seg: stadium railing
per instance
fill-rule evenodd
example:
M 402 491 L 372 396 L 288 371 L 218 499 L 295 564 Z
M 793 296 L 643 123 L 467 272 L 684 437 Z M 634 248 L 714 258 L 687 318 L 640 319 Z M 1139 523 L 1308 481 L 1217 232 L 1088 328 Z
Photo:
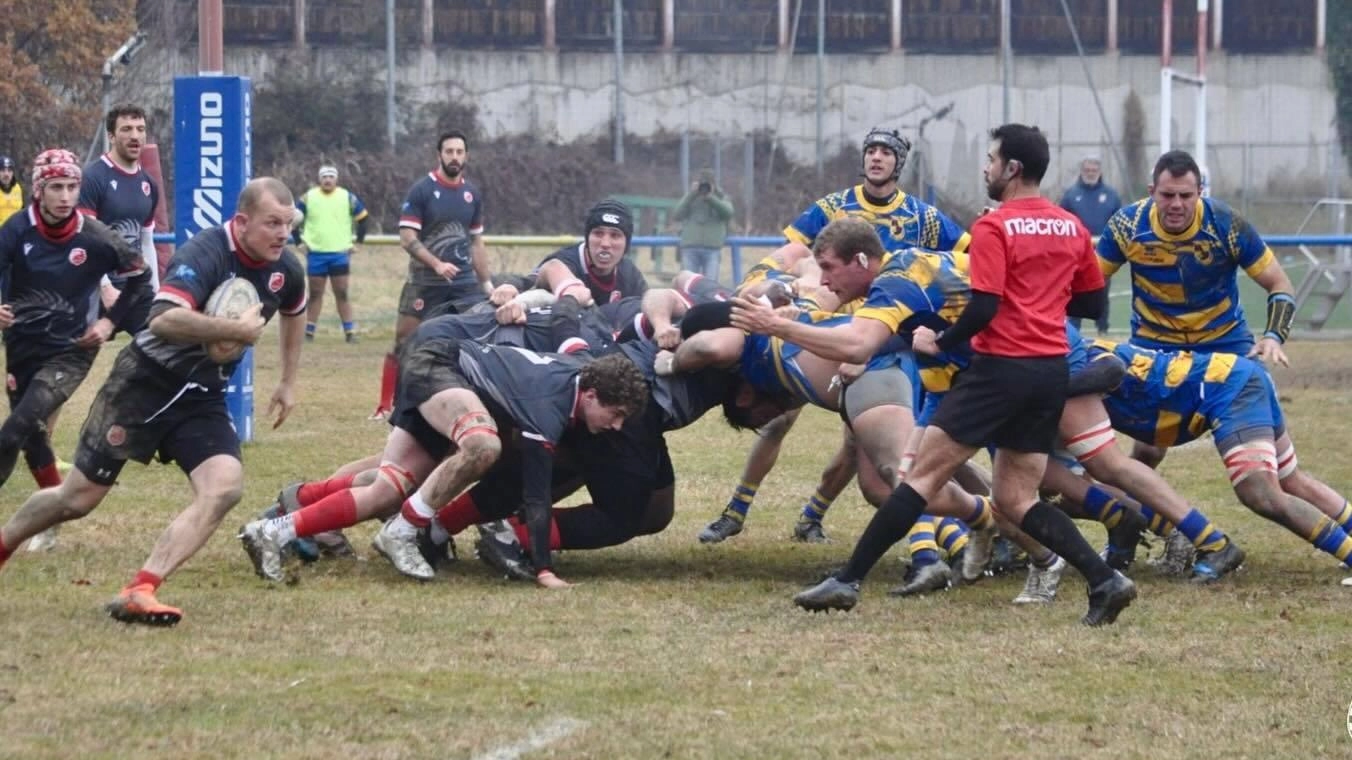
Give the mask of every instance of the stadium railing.
M 739 281 L 744 273 L 742 254 L 744 249 L 775 249 L 785 244 L 786 240 L 781 236 L 729 236 L 724 243 L 729 250 L 734 279 Z M 1272 248 L 1287 248 L 1303 246 L 1307 248 L 1331 248 L 1343 246 L 1352 246 L 1352 235 L 1268 235 L 1263 238 Z M 492 246 L 555 248 L 581 241 L 578 236 L 486 235 L 484 239 L 487 245 Z M 636 236 L 630 246 L 639 248 L 674 247 L 679 245 L 679 238 L 675 236 Z M 368 245 L 398 245 L 398 235 L 369 235 L 364 243 Z M 156 243 L 174 243 L 175 238 L 172 233 L 157 233 L 154 238 Z

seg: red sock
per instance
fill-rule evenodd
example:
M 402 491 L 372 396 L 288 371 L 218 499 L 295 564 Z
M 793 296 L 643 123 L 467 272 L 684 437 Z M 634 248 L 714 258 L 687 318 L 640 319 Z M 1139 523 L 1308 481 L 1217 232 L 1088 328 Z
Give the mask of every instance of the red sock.
M 379 404 L 381 409 L 392 409 L 398 373 L 398 361 L 393 353 L 387 353 L 384 359 L 381 382 L 380 399 Z
M 157 590 L 163 582 L 163 577 L 144 570 L 139 570 L 128 587 L 132 587 L 147 584 L 151 586 L 153 590 Z
M 62 480 L 55 462 L 40 468 L 30 470 L 35 481 L 40 488 L 47 488 L 61 485 Z
M 457 535 L 469 527 L 485 521 L 474 502 L 469 491 L 466 491 L 436 513 L 435 520 L 451 535 Z
M 298 537 L 310 536 L 320 533 L 350 527 L 357 523 L 357 509 L 353 493 L 348 489 L 333 494 L 293 514 L 294 526 Z
M 0 534 L 0 566 L 13 554 L 5 545 L 2 534 Z
M 428 527 L 431 523 L 431 519 L 424 517 L 417 512 L 410 503 L 406 499 L 401 508 L 401 516 L 415 527 L 420 529 Z
M 514 530 L 521 545 L 525 547 L 530 545 L 529 532 L 527 527 L 523 521 L 516 517 L 509 518 L 509 523 Z M 562 549 L 561 538 L 557 521 L 551 516 L 550 529 L 550 550 L 554 551 Z
M 296 496 L 298 502 L 302 507 L 312 505 L 329 496 L 339 492 L 347 490 L 353 487 L 353 481 L 358 473 L 336 476 L 324 481 L 301 484 Z

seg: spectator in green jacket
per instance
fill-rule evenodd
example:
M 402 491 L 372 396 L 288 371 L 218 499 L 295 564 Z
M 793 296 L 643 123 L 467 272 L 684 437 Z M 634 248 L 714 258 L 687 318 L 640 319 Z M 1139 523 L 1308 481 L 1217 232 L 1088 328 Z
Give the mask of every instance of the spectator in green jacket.
M 734 214 L 734 207 L 715 182 L 711 171 L 704 170 L 674 210 L 672 215 L 673 221 L 682 222 L 680 238 L 680 258 L 682 268 L 701 274 L 711 279 L 718 279 L 722 248 L 728 232 L 728 226 Z

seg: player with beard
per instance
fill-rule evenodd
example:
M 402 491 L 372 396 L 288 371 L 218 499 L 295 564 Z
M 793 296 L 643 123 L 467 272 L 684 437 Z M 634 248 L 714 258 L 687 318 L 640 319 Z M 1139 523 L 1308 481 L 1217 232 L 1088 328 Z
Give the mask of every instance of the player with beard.
M 988 195 L 1003 205 L 975 223 L 970 262 L 971 297 L 956 321 L 937 337 L 933 329 L 922 324 L 912 329 L 914 352 L 932 356 L 953 350 L 971 339 L 972 360 L 957 376 L 926 430 L 914 463 L 903 482 L 882 505 L 859 540 L 846 567 L 817 586 L 795 596 L 795 603 L 807 609 L 850 609 L 857 603 L 860 583 L 886 551 L 908 532 L 956 470 L 981 447 L 994 443 L 996 508 L 1022 531 L 1061 556 L 1084 575 L 1089 585 L 1089 610 L 1081 622 L 1093 626 L 1111 624 L 1136 595 L 1135 585 L 1104 562 L 1064 514 L 1038 498 L 1037 490 L 1056 439 L 1069 376 L 1064 322 L 1067 315 L 1093 317 L 1101 313 L 1105 291 L 1089 235 L 1078 220 L 1040 196 L 1039 187 L 1050 157 L 1046 139 L 1037 128 L 1008 123 L 992 131 L 985 172 Z M 748 331 L 782 337 L 826 358 L 855 362 L 868 359 L 901 327 L 905 314 L 894 310 L 861 311 L 850 324 L 824 329 L 784 319 L 758 303 L 736 298 L 733 323 Z
M 0 486 L 9 479 L 21 449 L 37 484 L 41 489 L 61 484 L 45 423 L 82 383 L 101 345 L 151 299 L 150 274 L 139 252 L 105 225 L 74 212 L 81 185 L 81 171 L 73 154 L 56 148 L 38 155 L 33 169 L 34 203 L 27 212 L 14 216 L 0 230 L 0 271 L 6 284 L 0 314 L 0 327 L 5 329 L 7 380 L 11 413 L 0 428 Z M 102 276 L 119 273 L 126 284 L 105 316 L 93 320 L 88 306 L 96 295 Z
M 160 190 L 150 175 L 138 162 L 147 138 L 147 122 L 145 110 L 135 104 L 118 104 L 110 110 L 105 121 L 110 150 L 85 167 L 81 183 L 78 207 L 80 213 L 95 218 L 115 231 L 131 246 L 140 252 L 149 266 L 152 288 L 159 289 L 159 267 L 153 241 L 154 217 Z M 114 290 L 122 287 L 122 277 L 109 277 L 111 286 L 104 289 L 103 299 L 105 306 L 117 297 Z M 131 333 L 141 326 L 135 325 Z
M 391 412 L 399 369 L 397 356 L 403 343 L 424 318 L 442 313 L 462 311 L 492 295 L 491 270 L 484 241 L 483 200 L 479 189 L 463 177 L 468 157 L 468 140 L 463 132 L 453 130 L 442 133 L 438 139 L 438 168 L 414 183 L 401 207 L 399 227 L 400 245 L 410 256 L 408 276 L 401 292 L 394 347 L 384 360 L 379 403 L 371 418 L 379 420 Z

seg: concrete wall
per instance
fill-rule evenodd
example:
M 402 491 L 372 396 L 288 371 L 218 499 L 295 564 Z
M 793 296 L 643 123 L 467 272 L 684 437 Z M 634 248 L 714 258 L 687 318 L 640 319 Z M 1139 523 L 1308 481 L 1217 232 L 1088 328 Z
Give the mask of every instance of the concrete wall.
M 952 114 L 927 126 L 923 144 L 936 180 L 950 192 L 967 197 L 980 194 L 978 174 L 985 148 L 985 130 L 1003 120 L 999 56 L 882 55 L 826 57 L 824 141 L 828 152 L 855 143 L 872 124 L 896 125 L 914 135 L 918 121 L 951 102 Z M 1328 69 L 1320 56 L 1232 56 L 1216 53 L 1208 56 L 1208 141 L 1214 148 L 1208 161 L 1217 191 L 1240 185 L 1341 181 L 1342 159 L 1329 147 L 1334 135 L 1335 101 Z M 816 58 L 769 54 L 721 55 L 625 54 L 625 125 L 636 135 L 689 130 L 732 137 L 761 129 L 778 134 L 786 151 L 796 160 L 811 163 L 816 139 Z M 410 50 L 400 56 L 397 77 L 401 92 L 423 102 L 462 98 L 477 104 L 483 126 L 492 134 L 529 133 L 563 141 L 606 133 L 612 117 L 614 58 L 602 53 L 530 51 L 511 52 Z M 1160 78 L 1157 58 L 1100 54 L 1085 59 L 1107 115 L 1101 120 L 1078 57 L 1016 57 L 1010 113 L 1013 120 L 1041 125 L 1054 143 L 1053 184 L 1072 177 L 1078 157 L 1091 149 L 1103 153 L 1110 179 L 1117 176 L 1108 134 L 1121 143 L 1124 100 L 1133 89 L 1145 105 L 1147 156 L 1156 155 Z M 382 71 L 384 55 L 372 50 L 313 48 L 298 52 L 269 47 L 226 50 L 226 71 L 252 76 L 257 86 L 287 67 L 313 65 L 324 71 L 345 71 L 358 61 Z M 141 76 L 164 80 L 156 92 L 169 93 L 171 76 L 196 69 L 195 51 L 147 58 Z M 1193 93 L 1181 87 L 1174 106 L 1174 146 L 1192 148 Z M 1190 57 L 1174 62 L 1184 72 L 1196 66 Z M 380 109 L 379 103 L 353 105 Z

